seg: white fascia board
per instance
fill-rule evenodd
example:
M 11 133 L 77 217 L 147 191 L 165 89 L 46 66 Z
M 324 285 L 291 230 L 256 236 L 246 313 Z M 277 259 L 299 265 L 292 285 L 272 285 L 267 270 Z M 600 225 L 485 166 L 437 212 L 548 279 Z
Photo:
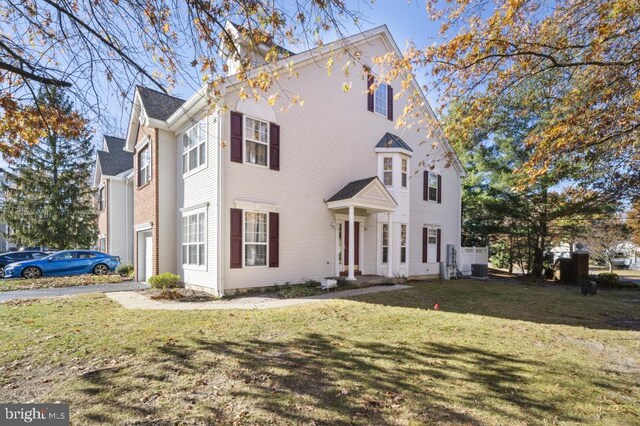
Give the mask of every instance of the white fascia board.
M 191 117 L 200 115 L 200 113 L 208 107 L 207 85 L 204 85 L 186 101 L 167 119 L 166 124 L 168 129 L 176 131 L 182 127 Z
M 413 152 L 407 150 L 402 148 L 392 147 L 394 148 L 375 148 L 375 152 L 378 153 L 398 153 L 406 155 L 409 157 L 413 157 Z

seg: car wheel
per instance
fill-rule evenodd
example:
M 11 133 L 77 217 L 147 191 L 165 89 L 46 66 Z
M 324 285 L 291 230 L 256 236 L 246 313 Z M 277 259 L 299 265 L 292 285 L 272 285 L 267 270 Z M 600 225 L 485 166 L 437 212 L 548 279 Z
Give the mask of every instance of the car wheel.
M 108 273 L 109 269 L 106 264 L 99 264 L 94 267 L 93 272 L 96 275 L 105 275 Z
M 41 276 L 42 274 L 40 270 L 36 267 L 29 267 L 25 268 L 22 274 L 23 277 L 28 279 L 37 278 Z
M 5 274 L 4 269 L 4 267 L 0 266 L 0 278 L 4 278 Z

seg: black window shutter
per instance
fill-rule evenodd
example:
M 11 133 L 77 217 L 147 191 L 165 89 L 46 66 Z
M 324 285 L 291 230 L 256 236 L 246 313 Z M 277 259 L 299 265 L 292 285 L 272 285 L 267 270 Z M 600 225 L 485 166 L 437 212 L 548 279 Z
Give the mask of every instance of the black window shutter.
M 374 78 L 370 73 L 367 77 L 367 107 L 368 111 L 373 112 L 374 110 L 374 93 L 371 87 L 374 83 Z
M 428 171 L 424 171 L 423 174 L 423 200 L 428 201 L 429 185 L 428 183 L 429 173 Z
M 230 218 L 230 268 L 242 268 L 242 218 L 243 210 L 232 208 Z
M 441 262 L 441 230 L 439 227 L 437 230 L 437 237 L 436 260 L 437 262 Z
M 393 121 L 393 89 L 389 84 L 387 87 L 387 118 L 392 121 Z
M 279 213 L 269 212 L 269 236 L 268 245 L 269 263 L 269 267 L 279 267 Z
M 270 123 L 269 128 L 270 133 L 269 140 L 269 152 L 270 170 L 280 170 L 280 127 L 274 123 Z
M 441 175 L 437 175 L 437 202 L 440 203 L 441 203 L 442 199 L 441 194 L 442 196 L 442 182 Z
M 423 228 L 422 243 L 422 263 L 427 263 L 428 245 L 428 228 Z
M 231 112 L 231 126 L 230 133 L 231 153 L 230 158 L 232 162 L 237 162 L 242 163 L 243 157 L 243 118 L 241 113 L 235 112 Z

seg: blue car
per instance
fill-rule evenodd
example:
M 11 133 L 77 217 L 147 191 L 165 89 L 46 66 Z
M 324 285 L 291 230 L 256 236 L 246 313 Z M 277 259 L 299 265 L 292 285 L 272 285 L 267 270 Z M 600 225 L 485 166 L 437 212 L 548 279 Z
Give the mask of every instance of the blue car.
M 36 278 L 42 276 L 61 276 L 89 274 L 103 275 L 115 270 L 120 263 L 119 257 L 109 255 L 101 252 L 85 250 L 67 250 L 58 252 L 40 259 L 23 261 L 12 263 L 7 265 L 4 270 L 6 278 Z

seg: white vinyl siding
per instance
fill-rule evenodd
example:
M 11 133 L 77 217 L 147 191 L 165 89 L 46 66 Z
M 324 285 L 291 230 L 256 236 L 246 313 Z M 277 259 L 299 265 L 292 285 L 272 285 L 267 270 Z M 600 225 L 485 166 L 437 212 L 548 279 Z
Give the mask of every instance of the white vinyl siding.
M 183 224 L 182 255 L 183 265 L 187 265 L 204 266 L 206 261 L 206 225 L 205 212 L 198 212 L 183 216 Z
M 245 116 L 244 138 L 245 142 L 245 162 L 265 166 L 268 164 L 268 142 L 269 124 L 270 123 Z
M 207 123 L 206 119 L 201 121 L 187 131 L 182 135 L 183 159 L 183 173 L 188 173 L 206 165 L 206 159 Z

